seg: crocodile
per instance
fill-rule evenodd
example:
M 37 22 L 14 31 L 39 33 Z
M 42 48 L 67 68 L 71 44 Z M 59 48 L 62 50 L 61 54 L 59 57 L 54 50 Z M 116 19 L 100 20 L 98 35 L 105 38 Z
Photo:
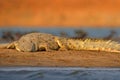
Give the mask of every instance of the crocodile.
M 57 43 L 58 42 L 54 42 L 56 41 L 54 40 L 56 36 L 51 35 L 53 34 L 40 33 L 34 32 L 36 33 L 30 33 L 22 36 L 19 40 L 11 42 L 12 43 L 0 44 L 0 48 L 15 49 L 18 51 L 25 52 L 31 52 L 42 51 L 47 50 L 45 51 L 58 50 L 59 48 L 59 47 Z
M 89 50 L 103 51 L 112 52 L 120 52 L 120 44 L 118 42 L 110 40 L 100 40 L 86 39 L 82 40 L 84 39 L 72 39 L 64 37 L 55 36 L 51 34 L 43 33 L 39 33 L 35 32 L 37 33 L 30 33 L 22 36 L 19 40 L 11 42 L 12 43 L 0 44 L 0 48 L 15 49 L 18 51 L 25 52 L 29 52 L 44 51 L 62 50 Z

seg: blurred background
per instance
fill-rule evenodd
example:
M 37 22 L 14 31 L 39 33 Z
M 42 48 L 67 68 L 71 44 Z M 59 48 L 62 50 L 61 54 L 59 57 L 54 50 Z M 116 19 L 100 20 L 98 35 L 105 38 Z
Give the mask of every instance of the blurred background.
M 1 0 L 0 3 L 0 26 L 6 26 L 10 27 L 17 26 L 24 26 L 28 27 L 33 26 L 40 27 L 42 26 L 47 27 L 49 26 L 54 27 L 59 26 L 64 27 L 68 26 L 68 27 L 72 26 L 71 27 L 91 26 L 97 27 L 96 26 L 102 27 L 111 26 L 118 27 L 120 24 L 120 0 Z
M 120 27 L 119 29 L 120 23 L 120 0 L 1 0 L 0 3 L 0 37 L 8 40 L 10 39 L 15 40 L 19 38 L 21 36 L 26 33 L 33 32 L 42 32 L 51 33 L 57 35 L 70 37 L 75 38 L 100 38 L 105 39 L 120 40 L 119 38 L 120 36 Z

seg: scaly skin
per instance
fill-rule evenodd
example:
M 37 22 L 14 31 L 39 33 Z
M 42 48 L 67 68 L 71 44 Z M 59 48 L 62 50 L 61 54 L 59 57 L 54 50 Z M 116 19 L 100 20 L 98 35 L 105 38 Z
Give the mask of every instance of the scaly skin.
M 120 52 L 120 44 L 117 42 L 109 40 L 95 40 L 87 39 L 83 40 L 79 39 L 75 39 L 61 38 L 60 39 L 59 37 L 55 39 L 58 44 L 59 45 L 61 49 L 59 50 L 94 50 L 99 51 L 114 52 Z
M 19 51 L 26 52 L 32 52 L 46 50 L 46 51 L 57 50 L 59 49 L 59 47 L 57 43 L 58 42 L 55 42 L 54 38 L 56 37 L 50 34 L 42 33 L 29 33 L 31 34 L 27 34 L 23 36 L 17 41 L 15 41 L 6 45 L 2 45 L 4 44 L 0 45 L 0 48 L 6 48 L 10 49 L 13 48 L 14 50 L 14 48 Z
M 11 42 L 13 43 L 2 44 L 1 43 L 0 48 L 6 48 L 11 49 L 11 48 L 15 49 L 19 51 L 26 52 L 32 52 L 46 50 L 46 51 L 57 50 L 93 50 L 100 51 L 115 52 L 120 52 L 120 44 L 117 42 L 109 40 L 98 40 L 84 39 L 86 40 L 78 39 L 72 39 L 61 37 L 53 36 L 52 34 L 40 33 L 29 33 L 31 34 L 27 34 L 23 36 L 17 41 Z

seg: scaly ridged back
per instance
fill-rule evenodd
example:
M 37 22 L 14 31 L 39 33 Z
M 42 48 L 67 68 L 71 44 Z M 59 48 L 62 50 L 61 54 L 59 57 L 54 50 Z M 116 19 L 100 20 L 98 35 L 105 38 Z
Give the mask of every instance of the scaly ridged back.
M 120 50 L 120 44 L 117 42 L 109 40 L 95 40 L 87 39 L 83 40 L 79 39 L 80 40 L 76 39 L 78 40 L 74 39 L 70 39 L 62 38 L 63 39 L 58 39 L 60 40 L 59 43 L 60 44 L 66 48 L 72 50 L 93 50 L 102 51 L 115 52 L 119 52 Z M 60 45 L 60 47 L 62 46 Z

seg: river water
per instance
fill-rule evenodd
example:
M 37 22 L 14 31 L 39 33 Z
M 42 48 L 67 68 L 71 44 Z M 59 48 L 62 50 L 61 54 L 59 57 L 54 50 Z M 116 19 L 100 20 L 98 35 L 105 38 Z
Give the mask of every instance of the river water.
M 0 28 L 0 37 L 2 34 L 2 32 L 6 31 L 21 32 L 22 33 L 27 32 L 25 33 L 33 31 L 36 32 L 40 32 L 49 33 L 53 34 L 58 35 L 61 33 L 59 32 L 64 32 L 68 34 L 70 36 L 74 36 L 75 29 L 76 30 L 82 30 L 88 33 L 88 36 L 93 37 L 93 38 L 96 37 L 98 38 L 108 36 L 110 34 L 111 30 L 116 32 L 116 35 L 120 35 L 120 28 L 22 28 L 18 27 L 20 28 Z
M 88 68 L 72 67 L 61 67 L 63 68 L 59 67 L 1 67 L 0 70 L 0 80 L 120 80 L 120 68 Z

